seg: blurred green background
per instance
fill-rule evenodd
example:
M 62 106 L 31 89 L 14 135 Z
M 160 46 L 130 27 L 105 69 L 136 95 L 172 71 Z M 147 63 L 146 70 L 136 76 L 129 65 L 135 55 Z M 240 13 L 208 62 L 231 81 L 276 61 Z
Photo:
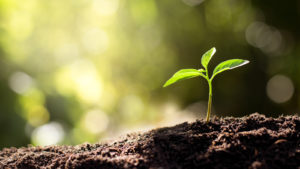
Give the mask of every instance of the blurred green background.
M 47 1 L 35 0 L 0 0 L 0 148 L 14 146 L 61 144 L 77 144 L 85 142 L 96 142 L 109 138 L 114 138 L 127 132 L 141 131 L 205 117 L 208 92 L 206 81 L 199 78 L 181 82 L 166 88 L 162 88 L 163 83 L 177 70 L 183 68 L 200 68 L 201 55 L 213 46 L 218 49 L 210 65 L 210 69 L 223 60 L 238 58 L 250 60 L 248 65 L 219 75 L 213 82 L 213 115 L 222 116 L 242 116 L 257 112 L 271 116 L 277 116 L 281 114 L 298 114 L 300 106 L 298 97 L 300 78 L 300 36 L 300 1 L 294 0 L 287 1 L 231 0 L 127 0 L 51 0 Z

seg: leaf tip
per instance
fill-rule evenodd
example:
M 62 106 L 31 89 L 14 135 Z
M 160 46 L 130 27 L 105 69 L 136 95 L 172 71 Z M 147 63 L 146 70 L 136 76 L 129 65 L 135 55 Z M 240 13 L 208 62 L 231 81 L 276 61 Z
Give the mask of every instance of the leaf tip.
M 164 88 L 170 85 L 169 83 L 169 79 L 168 81 L 164 83 L 163 88 Z
M 244 61 L 241 66 L 244 65 L 248 64 L 249 63 L 251 62 L 248 60 L 244 60 Z
M 216 51 L 216 47 L 212 47 L 212 49 L 215 53 Z
M 212 47 L 212 48 L 203 54 L 201 59 L 201 63 L 206 70 L 207 68 L 207 67 L 212 57 L 215 53 L 216 52 L 216 48 L 214 47 Z
M 216 49 L 217 48 L 213 47 L 210 49 L 212 52 L 212 56 L 216 53 Z

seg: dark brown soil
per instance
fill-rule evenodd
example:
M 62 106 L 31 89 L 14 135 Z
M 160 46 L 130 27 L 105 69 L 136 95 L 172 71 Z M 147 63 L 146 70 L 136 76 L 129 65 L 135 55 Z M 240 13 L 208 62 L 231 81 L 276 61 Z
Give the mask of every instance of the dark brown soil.
M 86 144 L 75 146 L 58 146 L 18 148 L 6 148 L 0 151 L 0 168 L 19 168 L 24 169 L 47 168 L 62 168 L 83 169 L 90 168 L 113 169 L 129 168 L 148 169 L 169 169 L 218 168 L 241 168 L 248 169 L 261 168 L 300 169 L 300 118 L 297 116 L 288 116 L 276 118 L 266 118 L 265 116 L 257 114 L 253 114 L 249 116 L 241 118 L 215 118 L 207 124 L 201 120 L 191 123 L 183 123 L 172 127 L 160 128 L 144 133 L 129 134 L 123 139 L 111 143 L 99 144 Z

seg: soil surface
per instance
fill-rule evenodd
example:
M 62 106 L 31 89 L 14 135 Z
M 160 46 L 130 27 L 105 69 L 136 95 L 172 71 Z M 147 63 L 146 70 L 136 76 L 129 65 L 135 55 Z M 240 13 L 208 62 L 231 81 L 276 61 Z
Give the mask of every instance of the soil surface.
M 144 169 L 184 169 L 203 168 L 207 169 L 212 168 L 241 168 L 248 169 L 271 168 L 300 169 L 300 118 L 297 116 L 287 116 L 276 118 L 267 118 L 256 113 L 249 116 L 241 118 L 214 118 L 208 124 L 201 120 L 191 123 L 184 123 L 171 127 L 161 128 L 142 133 L 137 133 L 129 134 L 124 138 L 114 142 L 99 144 L 85 144 L 74 146 L 56 146 L 16 148 L 4 148 L 0 153 L 0 168 L 9 168 L 32 169 L 40 168 L 85 169 L 99 168 L 104 169 L 125 169 L 129 168 Z

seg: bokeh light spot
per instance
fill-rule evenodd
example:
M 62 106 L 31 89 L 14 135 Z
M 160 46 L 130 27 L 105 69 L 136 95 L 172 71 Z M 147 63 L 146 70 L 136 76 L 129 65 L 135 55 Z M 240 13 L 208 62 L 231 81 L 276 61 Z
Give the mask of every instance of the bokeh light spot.
M 277 103 L 283 103 L 289 100 L 290 100 L 293 95 L 294 91 L 294 86 L 291 80 L 291 79 L 286 76 L 282 75 L 278 75 L 274 76 L 268 81 L 267 86 L 267 94 L 269 98 L 273 101 Z
M 249 44 L 255 47 L 260 48 L 263 52 L 274 55 L 279 55 L 281 52 L 283 43 L 281 34 L 277 29 L 266 24 L 262 22 L 254 22 L 248 26 L 245 33 L 246 39 Z
M 33 84 L 33 79 L 27 74 L 23 72 L 15 72 L 10 76 L 9 83 L 10 88 L 15 92 L 19 94 L 23 94 L 30 89 L 30 88 Z
M 44 94 L 39 90 L 35 88 L 32 88 L 29 90 L 20 97 L 19 100 L 20 106 L 21 104 L 22 111 L 20 112 L 22 117 L 25 118 L 30 125 L 36 127 L 41 125 L 47 123 L 50 117 L 50 115 L 48 111 L 44 106 L 45 98 Z
M 61 124 L 57 122 L 50 122 L 50 123 L 43 125 L 35 129 L 32 134 L 32 142 L 36 145 L 44 146 L 48 145 L 52 145 L 57 144 L 63 140 L 64 138 L 65 133 L 63 128 Z
M 37 126 L 38 126 L 47 122 L 48 122 L 50 116 L 48 111 L 47 110 L 47 109 L 42 106 L 38 105 L 33 105 L 35 106 L 31 106 L 27 111 L 26 114 L 26 118 L 29 124 L 36 127 Z
M 109 40 L 108 36 L 106 32 L 102 30 L 94 28 L 95 29 L 86 30 L 86 31 L 83 35 L 82 41 L 84 46 L 87 51 L 93 54 L 99 54 L 103 52 L 107 49 L 109 44 Z
M 102 111 L 98 109 L 94 109 L 96 110 L 92 110 L 86 113 L 84 117 L 84 126 L 87 130 L 93 134 L 98 134 L 106 130 L 108 126 L 109 122 L 109 119 L 105 112 Z
M 87 103 L 91 104 L 98 103 L 100 100 L 102 93 L 102 84 L 100 80 L 100 78 L 94 65 L 90 61 L 81 59 L 83 60 L 78 60 L 71 64 L 63 68 L 61 71 L 57 72 L 56 79 L 56 85 L 59 92 L 64 95 L 69 95 L 76 94 L 78 98 Z

